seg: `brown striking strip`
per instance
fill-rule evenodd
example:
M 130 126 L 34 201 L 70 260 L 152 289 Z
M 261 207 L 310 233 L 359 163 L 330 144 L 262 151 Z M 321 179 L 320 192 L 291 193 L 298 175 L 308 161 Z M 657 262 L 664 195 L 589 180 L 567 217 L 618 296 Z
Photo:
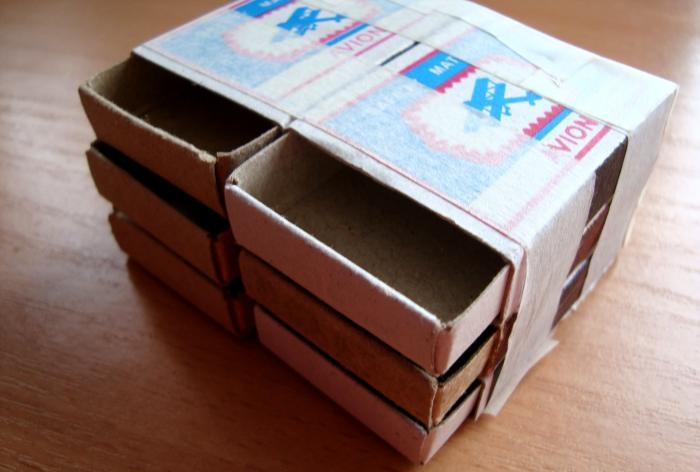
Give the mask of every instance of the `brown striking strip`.
M 588 271 L 590 260 L 590 258 L 580 263 L 572 272 L 567 279 L 564 286 L 560 300 L 558 309 L 552 324 L 553 328 L 568 311 L 578 299 L 580 297 Z
M 598 213 L 603 206 L 611 200 L 614 194 L 626 153 L 627 147 L 627 139 L 625 139 L 601 165 L 596 169 L 594 191 L 588 217 L 588 222 Z
M 606 204 L 596 213 L 586 226 L 578 249 L 570 270 L 572 271 L 583 261 L 591 255 L 600 237 L 609 211 L 609 204 Z

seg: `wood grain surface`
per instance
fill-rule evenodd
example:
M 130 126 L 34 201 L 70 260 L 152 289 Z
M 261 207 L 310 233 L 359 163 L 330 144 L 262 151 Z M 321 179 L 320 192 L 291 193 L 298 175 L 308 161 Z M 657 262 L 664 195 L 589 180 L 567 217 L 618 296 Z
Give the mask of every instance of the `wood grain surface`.
M 83 154 L 93 135 L 78 103 L 77 86 L 94 73 L 122 59 L 135 45 L 218 5 L 218 1 L 98 1 L 0 0 L 0 470 L 67 470 L 407 470 L 414 467 L 255 343 L 237 343 L 125 258 L 112 239 L 106 219 L 110 206 L 95 193 Z M 700 2 L 689 0 L 488 0 L 483 3 L 572 43 L 676 81 L 682 86 L 662 152 L 636 219 L 636 227 L 618 262 L 575 316 L 563 321 L 557 330 L 561 345 L 529 373 L 500 415 L 462 428 L 424 470 L 700 470 L 700 131 Z

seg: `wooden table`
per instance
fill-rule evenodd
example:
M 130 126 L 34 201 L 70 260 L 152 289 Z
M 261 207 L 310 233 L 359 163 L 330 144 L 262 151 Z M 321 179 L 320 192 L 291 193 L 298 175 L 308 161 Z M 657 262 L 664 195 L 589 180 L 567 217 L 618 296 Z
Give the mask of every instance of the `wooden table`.
M 239 468 L 309 470 L 406 470 L 413 466 L 254 342 L 237 343 L 125 258 L 113 242 L 106 220 L 109 206 L 94 190 L 82 152 L 93 137 L 78 101 L 76 86 L 94 73 L 122 59 L 137 44 L 217 5 L 218 1 L 80 1 L 0 0 L 0 470 L 235 470 Z M 681 91 L 658 163 L 637 216 L 635 229 L 616 266 L 575 316 L 559 325 L 560 346 L 530 372 L 499 416 L 462 428 L 424 470 L 433 469 L 700 470 L 700 135 L 694 116 L 700 115 L 700 2 L 613 0 L 487 0 L 488 5 L 575 44 L 679 82 Z

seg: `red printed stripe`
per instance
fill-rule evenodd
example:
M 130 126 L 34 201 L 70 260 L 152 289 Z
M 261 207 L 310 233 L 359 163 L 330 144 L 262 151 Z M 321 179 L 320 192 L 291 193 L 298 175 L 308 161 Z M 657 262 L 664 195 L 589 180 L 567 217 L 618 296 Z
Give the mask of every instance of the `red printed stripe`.
M 441 93 L 443 93 L 448 89 L 477 70 L 474 65 L 470 65 L 458 73 L 451 77 L 445 82 L 436 88 L 435 90 Z
M 240 0 L 236 2 L 234 2 L 226 8 L 232 10 L 244 5 L 245 4 L 250 2 L 250 0 Z
M 529 126 L 523 129 L 523 133 L 531 137 L 536 136 L 538 132 L 554 119 L 560 113 L 564 110 L 564 106 L 559 104 L 554 104 L 549 111 L 542 116 L 537 118 L 536 122 L 529 124 Z
M 610 131 L 610 127 L 604 125 L 604 128 L 599 131 L 593 139 L 592 139 L 576 154 L 575 159 L 578 160 L 582 160 L 590 151 L 594 146 L 598 144 L 605 135 Z

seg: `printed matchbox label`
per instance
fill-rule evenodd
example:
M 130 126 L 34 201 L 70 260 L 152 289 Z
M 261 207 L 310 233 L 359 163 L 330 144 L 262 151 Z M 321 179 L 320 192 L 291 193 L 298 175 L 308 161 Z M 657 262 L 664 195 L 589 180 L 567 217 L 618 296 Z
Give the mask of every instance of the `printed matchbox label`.
M 405 48 L 411 42 L 396 34 L 374 26 L 370 23 L 396 11 L 402 7 L 387 0 L 359 0 L 352 3 L 355 18 L 316 6 L 314 1 L 303 2 L 292 0 L 254 0 L 234 3 L 146 43 L 141 47 L 178 65 L 194 71 L 227 86 L 263 99 L 278 108 L 292 114 L 306 108 L 319 98 Z
M 236 13 L 245 15 L 259 21 L 246 21 L 233 27 L 224 33 L 224 39 L 234 52 L 247 56 L 281 62 L 290 62 L 323 45 L 332 46 L 340 43 L 367 28 L 369 24 L 357 21 L 343 15 L 289 0 L 255 0 L 234 8 Z M 358 5 L 358 14 L 362 17 L 372 17 L 378 13 L 378 8 L 370 1 L 360 1 Z
M 626 138 L 606 125 L 499 78 L 499 71 L 513 77 L 528 77 L 534 67 L 487 34 L 466 23 L 435 12 L 424 14 L 388 0 L 359 0 L 349 4 L 317 0 L 252 0 L 237 2 L 149 42 L 141 46 L 185 68 L 238 91 L 243 91 L 352 145 L 398 173 L 497 228 L 509 232 L 547 206 L 547 199 L 554 200 L 576 179 L 590 178 L 603 160 Z
M 335 97 L 334 106 L 326 103 L 309 112 L 305 118 L 320 128 L 361 149 L 369 156 L 463 209 L 505 232 L 513 232 L 522 222 L 535 217 L 537 212 L 551 210 L 546 200 L 554 201 L 572 184 L 593 174 L 595 170 L 625 138 L 622 133 L 529 91 L 505 82 L 450 54 L 422 45 L 417 45 L 385 65 L 372 76 Z

